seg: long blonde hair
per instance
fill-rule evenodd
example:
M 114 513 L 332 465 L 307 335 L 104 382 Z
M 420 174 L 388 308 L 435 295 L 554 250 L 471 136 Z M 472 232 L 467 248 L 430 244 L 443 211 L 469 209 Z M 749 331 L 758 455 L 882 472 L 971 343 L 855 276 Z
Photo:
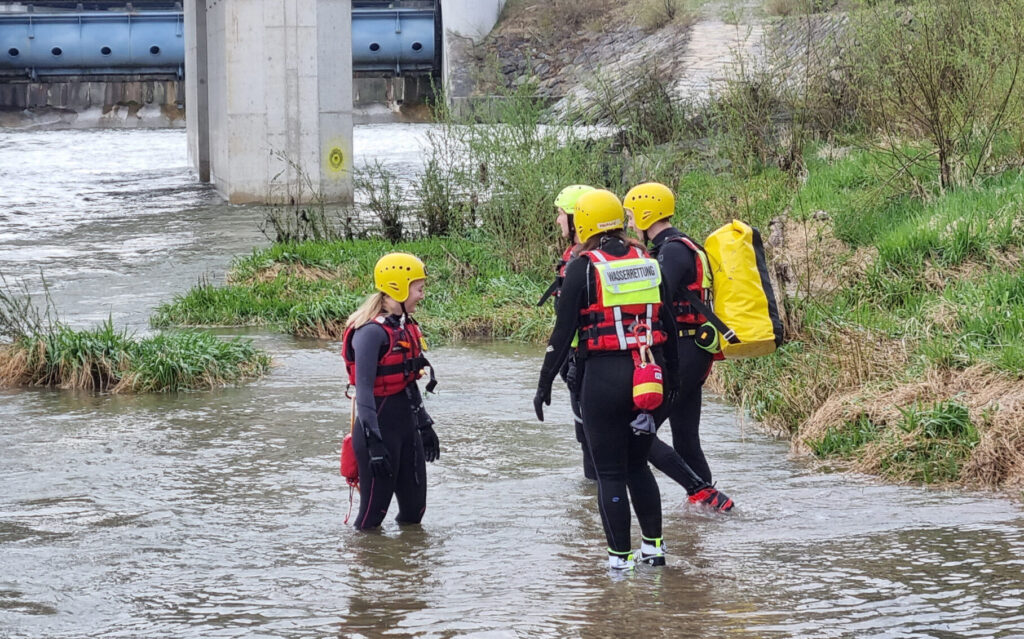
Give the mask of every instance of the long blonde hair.
M 346 330 L 350 327 L 357 328 L 374 319 L 384 311 L 384 302 L 385 294 L 379 290 L 369 295 L 359 307 L 347 319 L 345 325 Z

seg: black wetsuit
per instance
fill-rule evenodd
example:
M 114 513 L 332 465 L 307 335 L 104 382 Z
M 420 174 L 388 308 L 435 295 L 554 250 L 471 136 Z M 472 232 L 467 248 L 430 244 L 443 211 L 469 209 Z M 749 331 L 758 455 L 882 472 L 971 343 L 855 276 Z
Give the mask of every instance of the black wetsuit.
M 426 505 L 426 469 L 423 444 L 417 428 L 423 415 L 421 394 L 415 381 L 410 383 L 405 390 L 386 397 L 375 397 L 372 392 L 378 363 L 390 343 L 386 330 L 374 321 L 355 330 L 351 341 L 355 359 L 357 427 L 353 429 L 353 447 L 358 463 L 360 482 L 360 507 L 354 526 L 359 529 L 370 529 L 379 526 L 385 518 L 393 495 L 397 498 L 399 509 L 396 519 L 401 524 L 415 524 L 421 521 Z M 372 437 L 378 432 L 387 449 L 391 468 L 391 476 L 374 476 L 370 464 L 367 439 L 367 433 Z
M 570 404 L 573 415 L 576 438 L 581 446 L 583 461 L 583 469 L 585 478 L 596 481 L 597 477 L 593 464 L 593 460 L 587 442 L 582 420 L 575 377 L 578 371 L 575 360 L 575 352 L 570 352 L 560 370 L 560 375 L 569 387 Z M 552 298 L 557 312 L 564 275 L 563 271 L 564 263 L 559 262 L 554 294 Z
M 699 436 L 703 384 L 710 372 L 713 355 L 699 347 L 691 337 L 679 337 L 678 342 L 679 380 L 678 393 L 669 417 L 674 449 L 686 464 L 707 484 L 712 483 L 712 474 L 702 449 Z M 686 298 L 682 291 L 697 278 L 696 262 L 698 258 L 692 249 L 681 242 L 669 240 L 684 235 L 678 230 L 671 226 L 653 238 L 651 253 L 659 262 L 667 290 L 672 291 L 674 301 L 686 302 Z M 668 452 L 669 445 L 659 442 L 652 451 L 651 460 L 654 465 L 676 480 L 676 475 L 685 476 Z M 677 479 L 692 494 L 690 486 Z
M 649 435 L 635 435 L 629 424 L 637 414 L 633 407 L 632 388 L 633 362 L 628 351 L 587 352 L 582 348 L 577 351 L 578 366 L 583 370 L 579 373 L 578 390 L 584 431 L 598 477 L 599 507 L 609 547 L 615 553 L 625 553 L 631 550 L 630 521 L 630 499 L 644 536 L 653 539 L 662 535 L 660 490 L 647 463 L 648 450 L 656 437 Z M 539 390 L 548 390 L 569 352 L 572 339 L 580 327 L 580 310 L 590 305 L 596 294 L 596 274 L 586 256 L 574 258 L 567 267 L 559 301 L 556 320 L 540 375 Z M 668 317 L 669 339 L 665 349 L 656 346 L 652 351 L 670 380 L 674 376 L 676 337 L 668 306 L 662 305 L 661 316 Z M 627 253 L 628 244 L 612 237 L 600 247 L 614 257 Z M 658 423 L 666 417 L 655 413 L 655 419 Z

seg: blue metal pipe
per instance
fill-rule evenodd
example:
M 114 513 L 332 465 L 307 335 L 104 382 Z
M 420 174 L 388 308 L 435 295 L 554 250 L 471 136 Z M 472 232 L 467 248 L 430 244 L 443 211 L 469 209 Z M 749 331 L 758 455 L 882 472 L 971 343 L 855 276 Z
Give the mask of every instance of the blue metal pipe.
M 433 10 L 399 9 L 368 9 L 353 9 L 353 23 L 352 46 L 354 71 L 393 71 L 396 75 L 406 72 L 428 72 L 433 70 L 435 61 L 435 27 Z
M 172 74 L 182 77 L 184 66 L 184 15 L 179 11 L 113 12 L 85 12 L 0 14 L 0 76 L 81 75 Z M 425 74 L 435 70 L 435 14 L 431 9 L 389 8 L 357 8 L 352 11 L 353 71 L 366 73 Z
M 172 73 L 182 77 L 184 62 L 184 25 L 182 12 L 96 13 L 38 14 L 33 13 L 0 15 L 0 71 L 20 71 L 34 77 L 39 74 L 84 74 Z

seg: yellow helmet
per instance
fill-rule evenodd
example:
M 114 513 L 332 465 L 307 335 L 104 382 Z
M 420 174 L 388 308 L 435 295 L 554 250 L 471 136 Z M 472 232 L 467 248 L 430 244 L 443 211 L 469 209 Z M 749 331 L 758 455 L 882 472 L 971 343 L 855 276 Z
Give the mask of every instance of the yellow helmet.
M 656 221 L 671 217 L 674 213 L 675 199 L 671 190 L 663 184 L 655 182 L 649 182 L 635 186 L 628 192 L 623 200 L 623 207 L 632 211 L 635 226 L 642 231 L 646 231 Z
M 623 208 L 617 196 L 608 190 L 596 189 L 585 193 L 577 200 L 574 213 L 574 225 L 581 242 L 585 242 L 594 235 L 606 231 L 624 228 L 624 213 Z
M 407 253 L 396 252 L 383 255 L 377 262 L 374 268 L 374 281 L 376 289 L 388 295 L 401 304 L 409 298 L 409 287 L 413 281 L 426 278 L 425 266 L 421 260 L 415 256 Z
M 566 212 L 567 214 L 572 215 L 574 211 L 576 202 L 583 194 L 594 190 L 593 187 L 586 185 L 571 185 L 562 189 L 556 197 L 554 201 L 554 206 Z

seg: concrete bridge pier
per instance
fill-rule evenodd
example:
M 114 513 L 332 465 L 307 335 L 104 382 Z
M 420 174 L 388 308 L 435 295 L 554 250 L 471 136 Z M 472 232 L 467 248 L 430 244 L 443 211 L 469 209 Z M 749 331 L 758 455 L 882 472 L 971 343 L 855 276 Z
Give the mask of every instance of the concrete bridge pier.
M 321 197 L 328 202 L 352 202 L 352 51 L 351 0 L 185 0 L 187 134 L 190 161 L 202 181 L 211 181 L 219 192 L 232 203 L 259 203 L 308 202 Z

